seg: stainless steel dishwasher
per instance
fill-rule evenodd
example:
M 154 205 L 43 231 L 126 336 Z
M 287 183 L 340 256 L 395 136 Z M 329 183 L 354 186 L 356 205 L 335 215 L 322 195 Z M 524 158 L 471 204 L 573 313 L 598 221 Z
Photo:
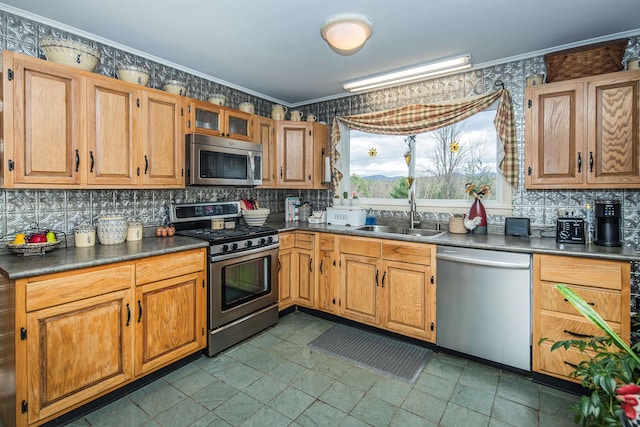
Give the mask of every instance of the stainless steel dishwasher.
M 437 246 L 437 345 L 441 347 L 520 369 L 530 371 L 531 321 L 531 256 L 527 254 L 475 249 Z

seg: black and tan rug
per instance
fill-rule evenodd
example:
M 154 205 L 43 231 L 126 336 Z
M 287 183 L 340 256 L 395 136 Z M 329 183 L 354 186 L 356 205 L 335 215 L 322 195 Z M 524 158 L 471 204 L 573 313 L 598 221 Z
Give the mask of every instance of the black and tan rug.
M 361 367 L 410 383 L 414 383 L 427 362 L 433 354 L 431 350 L 375 333 L 344 325 L 338 324 L 325 332 L 308 344 L 311 348 L 349 361 Z

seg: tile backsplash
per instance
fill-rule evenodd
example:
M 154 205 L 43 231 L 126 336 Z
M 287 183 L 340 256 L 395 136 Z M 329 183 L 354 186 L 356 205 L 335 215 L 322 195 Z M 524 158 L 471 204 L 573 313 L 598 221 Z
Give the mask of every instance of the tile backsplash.
M 495 89 L 494 83 L 500 79 L 510 91 L 514 101 L 520 165 L 520 186 L 512 192 L 513 216 L 529 216 L 533 227 L 541 228 L 554 226 L 558 208 L 573 211 L 583 217 L 585 204 L 601 198 L 620 199 L 623 207 L 623 238 L 626 245 L 636 248 L 640 247 L 640 190 L 525 190 L 523 186 L 524 178 L 524 77 L 545 72 L 543 56 L 535 56 L 441 78 L 296 107 L 305 113 L 313 113 L 322 121 L 331 123 L 336 115 L 350 115 L 381 110 L 416 103 L 426 103 L 483 94 Z M 192 187 L 182 190 L 0 190 L 0 234 L 5 235 L 16 233 L 33 223 L 69 232 L 80 222 L 93 220 L 103 212 L 116 211 L 141 218 L 146 227 L 168 222 L 167 204 L 175 201 L 234 200 L 243 197 L 255 197 L 275 213 L 282 213 L 285 195 L 296 195 L 311 203 L 315 209 L 323 209 L 331 203 L 332 190 L 296 190 L 213 187 Z M 242 101 L 254 103 L 256 115 L 270 116 L 272 102 L 258 97 L 147 59 L 92 40 L 87 40 L 54 27 L 0 10 L 0 47 L 36 57 L 45 58 L 38 47 L 40 38 L 49 35 L 65 36 L 85 41 L 99 48 L 102 58 L 96 72 L 109 77 L 116 77 L 116 69 L 121 64 L 143 65 L 150 70 L 149 87 L 160 88 L 166 79 L 184 80 L 188 85 L 187 96 L 203 100 L 214 93 L 225 94 L 228 107 L 237 108 Z M 640 303 L 640 266 L 635 262 L 632 271 L 632 312 Z M 631 38 L 625 58 L 640 56 L 640 40 L 639 35 Z M 447 224 L 449 215 L 422 212 L 419 219 Z M 498 231 L 505 221 L 503 216 L 489 215 L 489 228 Z M 377 212 L 382 217 L 395 218 L 406 217 L 406 212 Z

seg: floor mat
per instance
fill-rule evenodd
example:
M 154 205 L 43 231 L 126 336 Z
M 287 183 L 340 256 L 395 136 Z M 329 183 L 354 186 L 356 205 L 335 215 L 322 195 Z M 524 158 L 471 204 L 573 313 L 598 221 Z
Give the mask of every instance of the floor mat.
M 347 360 L 361 367 L 370 369 L 385 375 L 410 383 L 414 383 L 425 365 L 433 353 L 428 349 L 364 330 L 344 325 L 336 325 L 322 334 L 307 345 L 312 348 Z

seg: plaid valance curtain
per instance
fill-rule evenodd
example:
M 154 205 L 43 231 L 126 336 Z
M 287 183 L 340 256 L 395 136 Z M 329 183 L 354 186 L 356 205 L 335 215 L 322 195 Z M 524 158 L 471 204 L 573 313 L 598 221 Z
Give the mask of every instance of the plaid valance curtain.
M 518 162 L 514 115 L 511 95 L 505 88 L 489 94 L 458 101 L 428 104 L 419 104 L 376 112 L 335 118 L 333 122 L 331 139 L 333 144 L 332 157 L 333 184 L 336 189 L 343 177 L 341 172 L 334 167 L 341 154 L 337 147 L 340 137 L 339 122 L 351 129 L 375 134 L 398 135 L 412 135 L 426 132 L 454 124 L 486 109 L 498 99 L 499 103 L 494 121 L 498 136 L 504 147 L 504 157 L 500 163 L 499 169 L 505 178 L 516 189 L 518 185 Z

